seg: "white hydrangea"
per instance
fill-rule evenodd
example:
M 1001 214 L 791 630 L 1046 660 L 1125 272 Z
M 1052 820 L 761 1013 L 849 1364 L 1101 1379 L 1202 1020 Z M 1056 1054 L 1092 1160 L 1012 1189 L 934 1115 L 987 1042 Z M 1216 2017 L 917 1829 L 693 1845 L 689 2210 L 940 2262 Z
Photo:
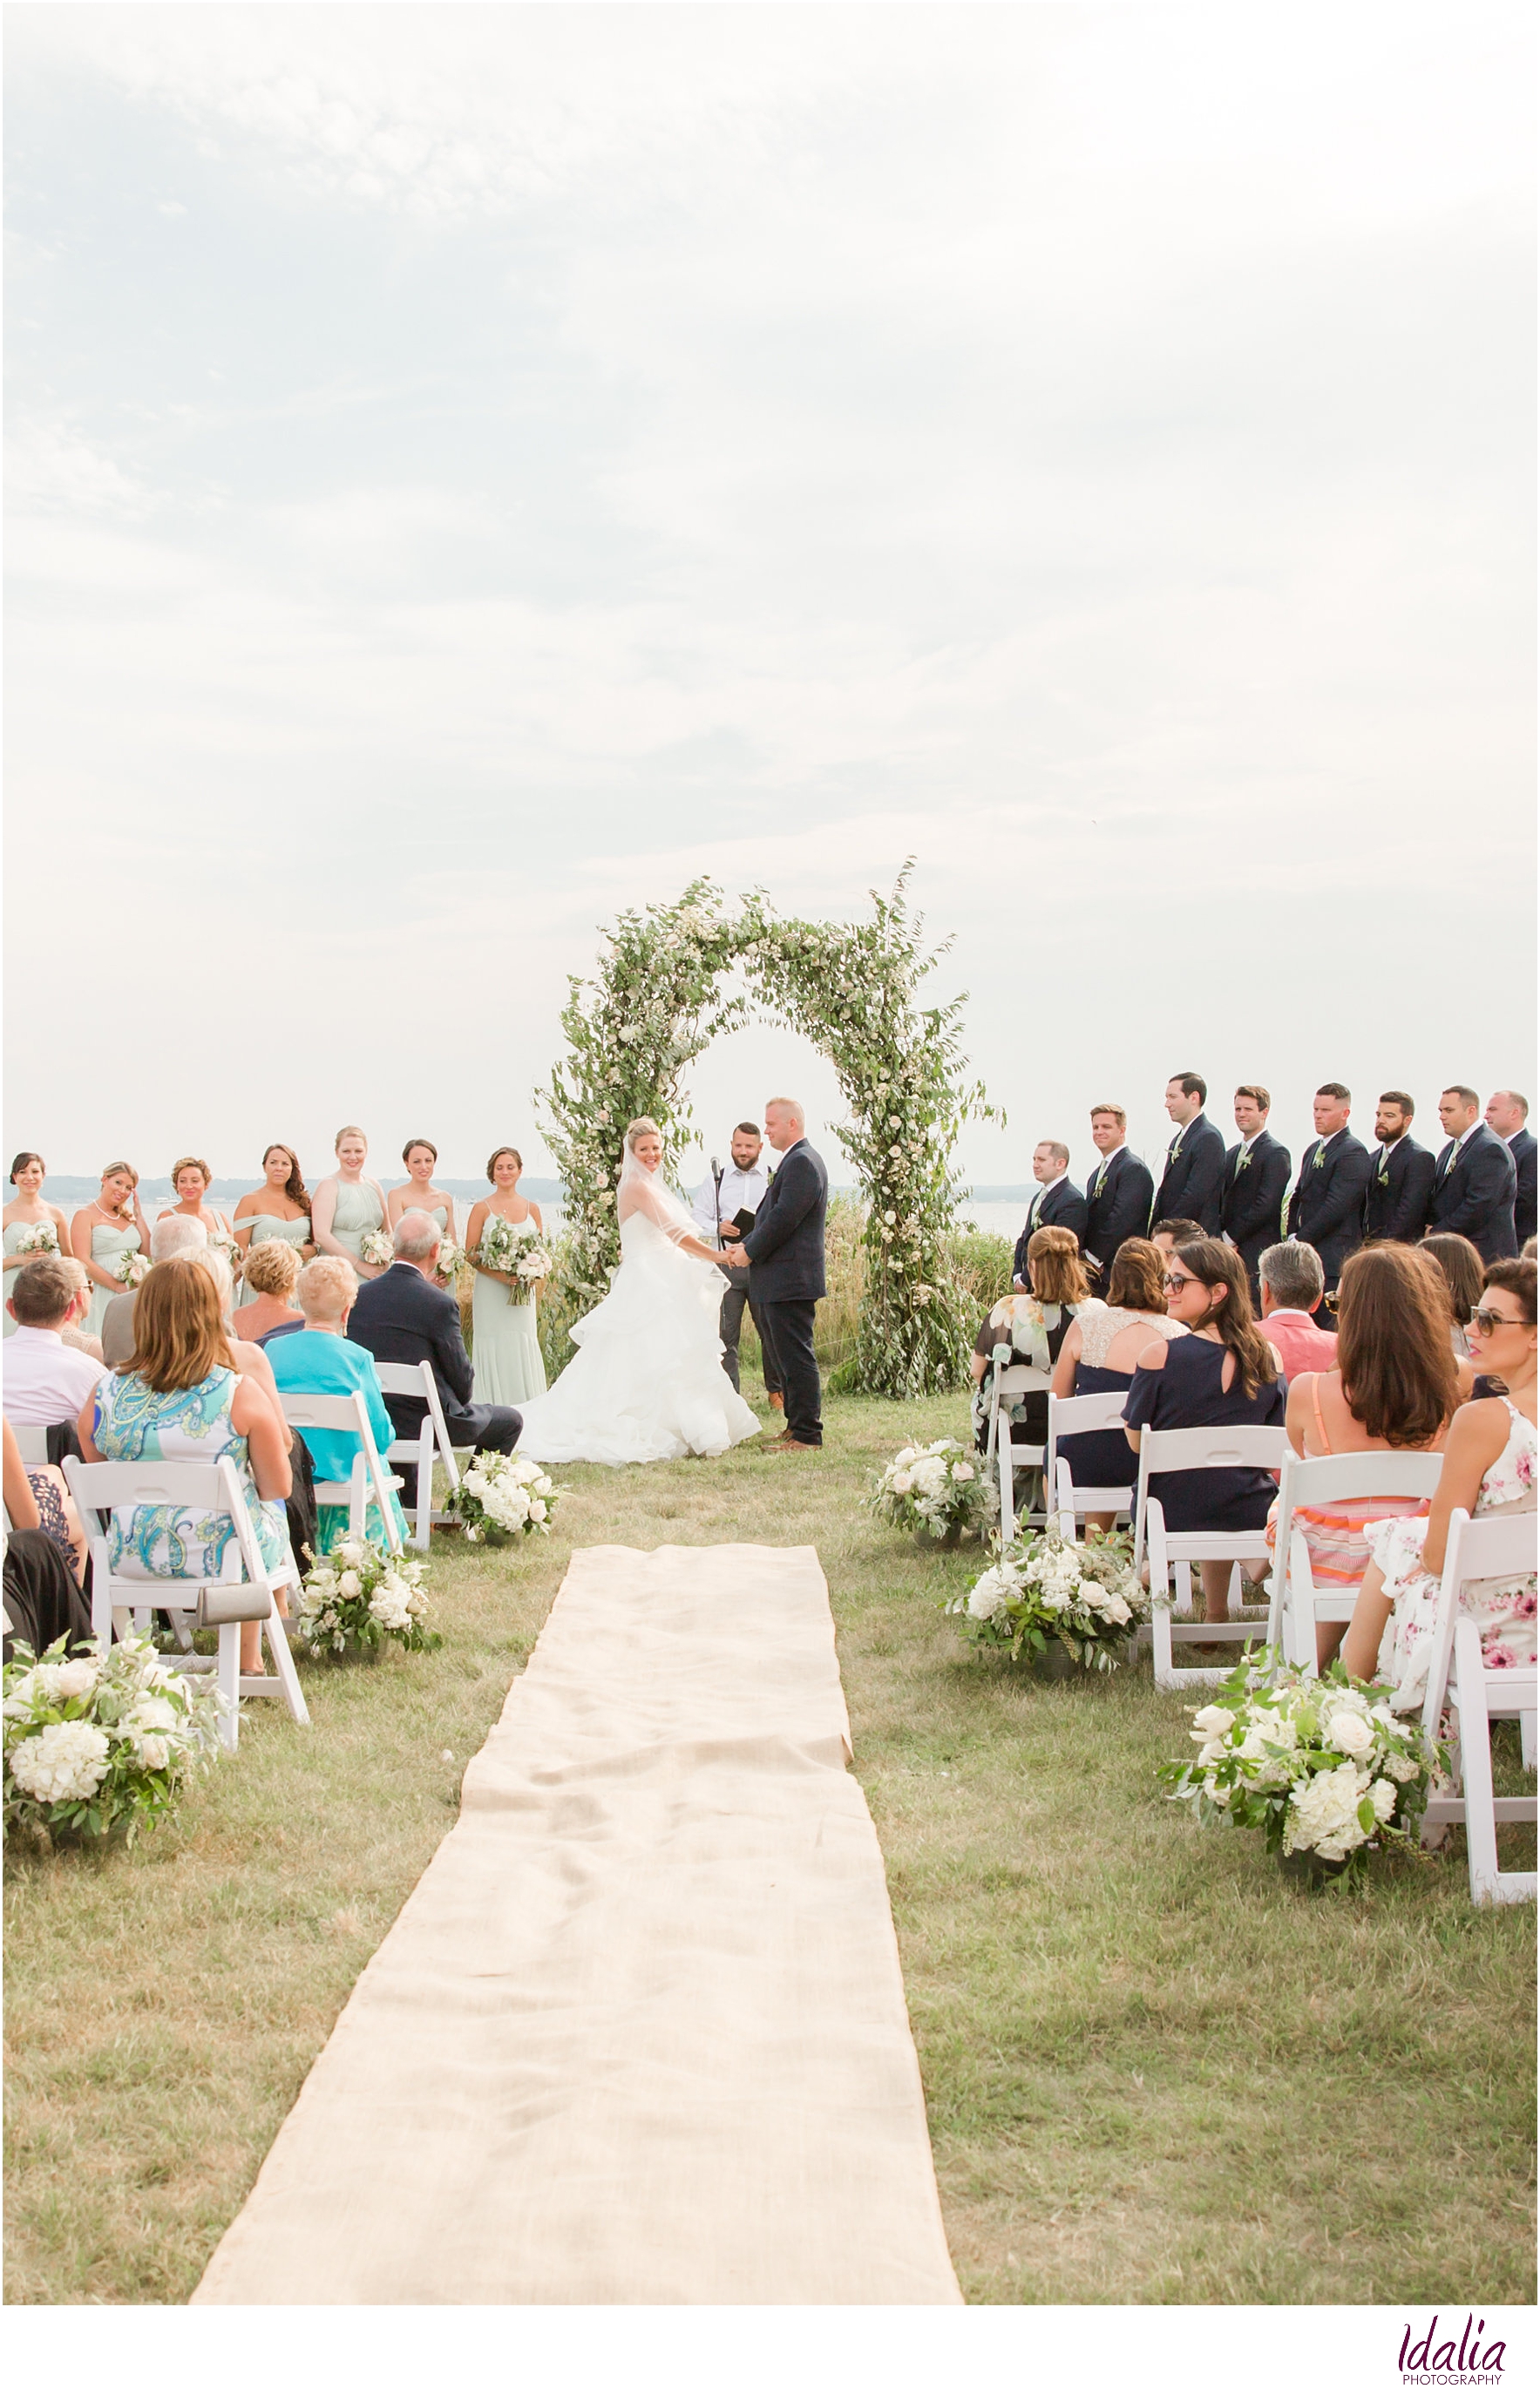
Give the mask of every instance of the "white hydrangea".
M 975 1620 L 989 1621 L 1005 1611 L 1014 1590 L 999 1568 L 991 1568 L 981 1575 L 970 1593 L 967 1601 L 967 1613 Z
M 1340 1860 L 1363 1844 L 1367 1835 L 1358 1819 L 1358 1805 L 1368 1785 L 1368 1775 L 1360 1771 L 1349 1760 L 1330 1771 L 1316 1773 L 1295 1788 L 1285 1820 L 1283 1845 L 1285 1852 L 1314 1851 L 1326 1860 Z
M 1392 1780 L 1382 1777 L 1374 1780 L 1368 1792 L 1377 1819 L 1382 1823 L 1389 1820 L 1395 1810 L 1398 1800 L 1398 1790 Z
M 87 1722 L 76 1721 L 49 1725 L 33 1737 L 20 1740 L 7 1756 L 11 1775 L 23 1792 L 43 1805 L 86 1800 L 95 1794 L 106 1774 L 110 1743 L 104 1732 Z

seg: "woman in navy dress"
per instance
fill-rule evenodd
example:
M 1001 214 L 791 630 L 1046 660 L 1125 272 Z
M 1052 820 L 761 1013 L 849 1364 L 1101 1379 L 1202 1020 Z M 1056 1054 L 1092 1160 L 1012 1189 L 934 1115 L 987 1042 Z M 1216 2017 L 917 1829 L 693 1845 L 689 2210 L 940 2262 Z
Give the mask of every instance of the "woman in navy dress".
M 1054 1371 L 1053 1395 L 1061 1399 L 1113 1391 L 1125 1398 L 1131 1388 L 1136 1362 L 1154 1339 L 1179 1340 L 1188 1336 L 1184 1324 L 1169 1319 L 1163 1278 L 1168 1258 L 1148 1240 L 1135 1237 L 1121 1242 L 1110 1267 L 1106 1304 L 1092 1303 L 1081 1310 L 1063 1343 Z M 1056 1452 L 1068 1461 L 1077 1487 L 1129 1489 L 1130 1504 L 1137 1467 L 1122 1426 L 1103 1431 L 1076 1434 L 1059 1439 Z M 1087 1514 L 1088 1527 L 1110 1530 L 1116 1518 L 1112 1513 Z
M 1192 1334 L 1176 1342 L 1153 1341 L 1138 1360 L 1124 1414 L 1129 1443 L 1137 1452 L 1141 1430 L 1283 1425 L 1285 1403 L 1281 1360 L 1254 1321 L 1245 1266 L 1234 1251 L 1218 1240 L 1203 1239 L 1176 1247 L 1165 1280 L 1169 1316 Z M 1256 1563 L 1266 1567 L 1265 1525 L 1278 1486 L 1273 1473 L 1252 1467 L 1152 1474 L 1148 1493 L 1162 1503 L 1169 1530 L 1257 1530 Z M 1201 1565 L 1207 1620 L 1226 1619 L 1231 1565 L 1222 1560 Z

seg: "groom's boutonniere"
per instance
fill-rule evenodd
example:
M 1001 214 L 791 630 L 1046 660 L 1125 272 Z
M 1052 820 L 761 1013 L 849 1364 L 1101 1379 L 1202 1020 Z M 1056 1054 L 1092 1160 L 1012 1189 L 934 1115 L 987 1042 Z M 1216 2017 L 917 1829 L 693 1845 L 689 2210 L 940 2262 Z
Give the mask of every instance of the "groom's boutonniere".
M 1242 1147 L 1238 1166 L 1238 1172 L 1250 1169 L 1253 1160 L 1251 1149 Z

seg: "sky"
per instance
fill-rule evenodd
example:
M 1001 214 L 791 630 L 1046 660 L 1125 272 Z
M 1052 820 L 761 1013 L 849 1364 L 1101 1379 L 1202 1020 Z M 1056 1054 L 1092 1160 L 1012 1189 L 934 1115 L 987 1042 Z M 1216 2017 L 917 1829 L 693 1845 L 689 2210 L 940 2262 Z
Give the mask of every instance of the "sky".
M 535 1092 L 560 1052 L 559 1009 L 617 908 L 670 899 L 697 873 L 821 919 L 858 916 L 908 857 L 975 1069 L 1007 1118 L 964 1135 L 966 1178 L 1019 1184 L 1037 1137 L 1065 1136 L 1082 1166 L 1091 1104 L 1122 1101 L 1136 1148 L 1163 1144 L 1166 1077 L 1203 1071 L 1223 1126 L 1239 1079 L 1274 1090 L 1273 1129 L 1299 1152 L 1316 1084 L 1412 1093 L 1427 1137 L 1449 1080 L 1533 1090 L 1533 29 L 1528 9 L 1502 5 L 1156 6 L 20 6 L 7 8 L 7 1148 L 36 1146 L 61 1174 L 126 1156 L 149 1175 L 189 1149 L 253 1182 L 267 1141 L 292 1142 L 313 1183 L 341 1121 L 364 1123 L 387 1179 L 405 1136 L 428 1134 L 458 1177 L 506 1139 L 548 1173 Z M 792 1032 L 758 1025 L 715 1042 L 691 1082 L 705 1146 L 781 1090 L 806 1099 L 816 1139 L 840 1113 L 832 1069 Z

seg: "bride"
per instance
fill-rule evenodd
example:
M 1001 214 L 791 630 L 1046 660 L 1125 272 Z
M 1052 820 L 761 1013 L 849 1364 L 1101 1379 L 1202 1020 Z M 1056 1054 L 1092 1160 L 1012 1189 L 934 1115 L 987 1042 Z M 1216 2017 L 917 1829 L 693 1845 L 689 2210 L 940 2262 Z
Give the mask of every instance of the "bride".
M 622 1260 L 605 1300 L 573 1326 L 571 1335 L 579 1351 L 548 1393 L 524 1405 L 518 1451 L 543 1462 L 587 1461 L 617 1465 L 664 1460 L 692 1454 L 713 1456 L 759 1433 L 762 1426 L 724 1372 L 719 1328 L 723 1278 L 716 1255 L 695 1236 L 690 1214 L 657 1176 L 664 1147 L 657 1123 L 643 1117 L 629 1124 L 617 1198 Z

